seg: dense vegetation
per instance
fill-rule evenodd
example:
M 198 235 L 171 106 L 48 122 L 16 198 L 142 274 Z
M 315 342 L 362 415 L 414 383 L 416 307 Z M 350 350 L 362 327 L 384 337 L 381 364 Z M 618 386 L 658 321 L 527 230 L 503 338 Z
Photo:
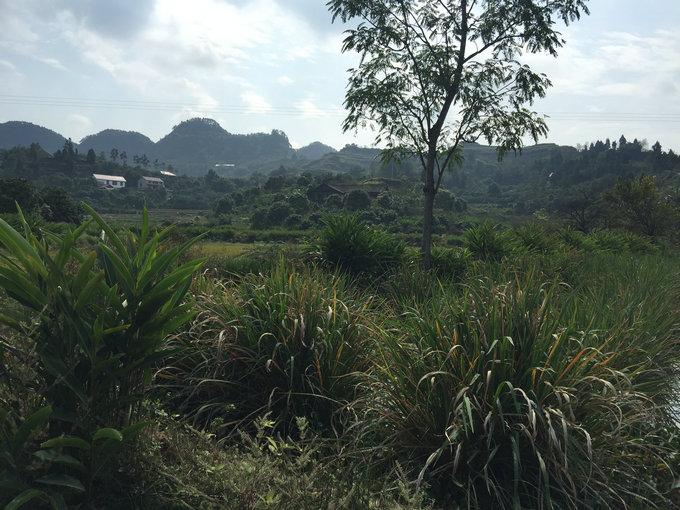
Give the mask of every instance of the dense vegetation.
M 73 231 L 65 226 L 32 227 L 19 215 L 19 231 L 0 221 L 2 301 L 0 416 L 0 501 L 9 507 L 174 508 L 542 508 L 669 508 L 678 504 L 675 483 L 678 472 L 677 378 L 678 374 L 678 262 L 670 242 L 623 231 L 584 233 L 567 228 L 550 231 L 534 223 L 500 229 L 488 222 L 466 229 L 460 246 L 436 249 L 433 273 L 420 271 L 415 250 L 353 215 L 327 216 L 315 243 L 268 251 L 258 247 L 236 255 L 153 228 L 146 213 L 138 228 L 113 228 L 90 208 L 92 219 Z
M 207 168 L 201 177 L 160 175 L 159 171 L 178 170 L 140 154 L 124 158 L 114 149 L 110 154 L 81 153 L 67 140 L 62 149 L 50 155 L 36 144 L 0 151 L 0 213 L 13 213 L 16 199 L 28 216 L 55 221 L 75 221 L 80 200 L 94 205 L 100 214 L 137 214 L 145 202 L 152 215 L 167 217 L 178 211 L 199 231 L 210 227 L 213 239 L 244 241 L 260 239 L 277 240 L 312 236 L 323 215 L 341 210 L 359 211 L 364 222 L 385 227 L 412 243 L 422 228 L 422 180 L 416 164 L 379 163 L 376 151 L 350 146 L 314 161 L 291 161 L 266 174 L 256 172 L 240 177 L 227 177 L 223 168 Z M 434 206 L 435 244 L 460 243 L 464 230 L 480 218 L 517 225 L 529 218 L 558 221 L 585 232 L 616 226 L 622 209 L 609 198 L 619 180 L 626 182 L 645 180 L 644 187 L 651 200 L 675 207 L 677 201 L 679 156 L 655 143 L 650 149 L 637 139 L 629 143 L 622 135 L 618 142 L 600 141 L 575 148 L 540 145 L 526 148 L 521 155 L 508 155 L 500 162 L 494 149 L 471 144 L 463 150 L 463 166 L 444 175 Z M 119 175 L 127 180 L 126 188 L 111 191 L 98 188 L 91 173 Z M 323 183 L 351 190 L 343 195 L 339 193 L 321 201 L 310 199 L 310 193 Z M 147 192 L 136 187 L 142 175 L 160 177 L 164 180 L 164 187 Z M 651 217 L 654 222 L 663 219 L 660 231 L 672 229 L 674 217 L 663 212 L 663 205 Z M 372 187 L 384 190 L 380 196 L 361 194 Z M 657 225 L 647 225 L 645 233 L 656 236 Z M 644 220 L 628 216 L 626 227 L 636 229 L 632 222 Z M 643 212 L 650 212 L 651 201 Z

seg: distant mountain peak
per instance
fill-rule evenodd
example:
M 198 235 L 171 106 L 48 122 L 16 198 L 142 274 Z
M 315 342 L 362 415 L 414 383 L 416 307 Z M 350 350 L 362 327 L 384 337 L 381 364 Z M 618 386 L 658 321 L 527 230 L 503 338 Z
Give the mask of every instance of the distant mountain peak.
M 38 143 L 45 150 L 51 153 L 62 148 L 67 139 L 62 135 L 42 126 L 37 125 L 26 121 L 9 121 L 4 123 L 0 123 L 0 148 L 11 148 L 15 146 L 29 146 L 33 143 Z
M 297 149 L 296 154 L 301 158 L 309 160 L 313 160 L 318 159 L 328 154 L 333 153 L 338 151 L 332 147 L 322 143 L 318 141 L 315 141 L 304 147 Z
M 176 132 L 191 131 L 195 133 L 208 131 L 219 132 L 222 134 L 228 134 L 228 132 L 222 128 L 218 122 L 210 118 L 205 118 L 195 117 L 181 122 L 173 127 L 172 132 Z

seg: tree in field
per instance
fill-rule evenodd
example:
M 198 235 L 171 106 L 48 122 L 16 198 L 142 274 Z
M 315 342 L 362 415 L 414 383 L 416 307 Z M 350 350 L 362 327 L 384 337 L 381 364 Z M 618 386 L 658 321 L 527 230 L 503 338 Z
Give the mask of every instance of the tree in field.
M 40 191 L 39 196 L 43 203 L 41 210 L 41 214 L 45 220 L 55 222 L 65 222 L 81 225 L 84 211 L 80 204 L 73 200 L 65 189 L 58 187 L 47 187 Z
M 666 200 L 658 189 L 653 176 L 644 176 L 638 179 L 618 179 L 613 190 L 603 193 L 603 198 L 610 208 L 610 214 L 614 222 L 624 226 L 631 231 L 651 237 L 655 237 L 662 234 L 677 221 L 678 211 L 670 200 Z
M 18 204 L 24 212 L 28 214 L 33 212 L 39 204 L 39 199 L 36 189 L 25 179 L 15 178 L 9 179 L 0 179 L 0 213 L 16 213 L 17 209 L 16 205 Z
M 555 26 L 558 20 L 567 24 L 588 13 L 585 0 L 331 0 L 327 4 L 334 18 L 345 22 L 358 21 L 357 27 L 347 30 L 342 52 L 355 51 L 362 57 L 359 66 L 351 70 L 345 101 L 348 113 L 342 127 L 346 131 L 367 125 L 377 130 L 376 143 L 385 145 L 384 158 L 403 160 L 414 157 L 420 161 L 425 175 L 424 193 L 425 197 L 422 248 L 425 267 L 429 270 L 434 199 L 445 171 L 461 161 L 462 144 L 483 139 L 498 146 L 499 154 L 520 148 L 527 137 L 537 140 L 548 132 L 544 118 L 527 108 L 538 97 L 543 97 L 551 84 L 546 76 L 536 73 L 518 60 L 523 53 L 547 52 L 554 56 L 564 42 Z

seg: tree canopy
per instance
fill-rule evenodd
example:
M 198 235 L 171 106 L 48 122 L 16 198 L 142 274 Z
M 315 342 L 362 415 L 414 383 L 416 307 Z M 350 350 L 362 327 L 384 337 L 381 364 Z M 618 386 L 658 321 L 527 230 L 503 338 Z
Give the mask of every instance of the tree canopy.
M 522 147 L 527 137 L 537 140 L 548 132 L 544 118 L 528 108 L 537 97 L 543 97 L 551 83 L 547 77 L 534 71 L 520 60 L 522 53 L 547 52 L 553 56 L 564 43 L 555 26 L 558 21 L 568 24 L 588 12 L 585 0 L 332 0 L 327 3 L 334 20 L 358 21 L 357 27 L 347 30 L 342 52 L 355 51 L 362 55 L 359 66 L 351 70 L 345 101 L 348 113 L 343 125 L 345 131 L 368 125 L 377 131 L 376 142 L 386 146 L 385 157 L 404 159 L 416 156 L 425 170 L 423 248 L 425 268 L 429 268 L 434 198 L 446 169 L 461 159 L 461 144 L 482 139 L 498 147 L 499 154 Z

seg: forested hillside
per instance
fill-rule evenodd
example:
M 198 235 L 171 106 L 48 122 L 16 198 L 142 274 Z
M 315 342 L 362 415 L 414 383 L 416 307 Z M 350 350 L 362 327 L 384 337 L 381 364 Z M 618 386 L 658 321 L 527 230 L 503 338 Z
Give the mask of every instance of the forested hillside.
M 174 126 L 171 132 L 155 143 L 139 132 L 108 129 L 85 137 L 78 143 L 71 141 L 74 150 L 83 155 L 92 149 L 99 156 L 103 156 L 124 165 L 143 158 L 155 163 L 157 168 L 162 164 L 169 165 L 186 175 L 203 175 L 212 168 L 232 177 L 239 177 L 254 171 L 271 171 L 288 162 L 299 159 L 309 161 L 336 150 L 318 141 L 298 150 L 293 149 L 285 133 L 275 129 L 269 133 L 233 134 L 224 129 L 213 119 L 195 118 Z M 17 146 L 29 147 L 35 142 L 52 154 L 62 148 L 67 138 L 47 129 L 27 122 L 8 122 L 0 125 L 0 149 L 11 149 Z

